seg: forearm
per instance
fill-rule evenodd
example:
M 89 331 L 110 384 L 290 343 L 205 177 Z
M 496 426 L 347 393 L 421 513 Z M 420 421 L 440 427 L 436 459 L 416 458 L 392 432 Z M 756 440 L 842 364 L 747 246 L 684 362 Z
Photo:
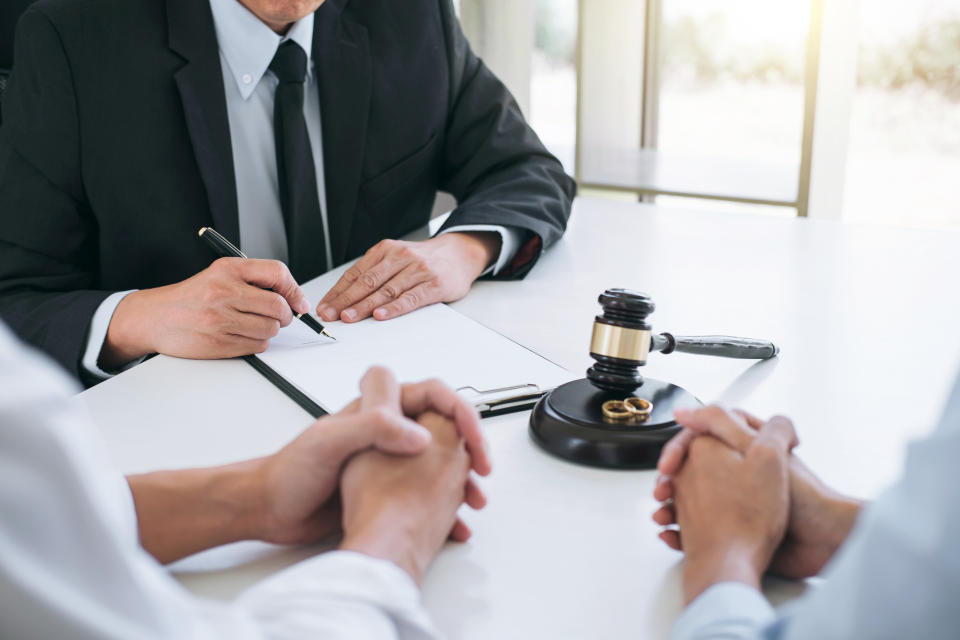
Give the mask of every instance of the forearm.
M 262 507 L 256 471 L 259 462 L 255 460 L 213 468 L 155 472 L 127 477 L 135 503 L 141 545 L 161 563 L 168 563 L 209 548 L 241 540 L 257 538 L 260 524 L 258 514 L 262 512 Z

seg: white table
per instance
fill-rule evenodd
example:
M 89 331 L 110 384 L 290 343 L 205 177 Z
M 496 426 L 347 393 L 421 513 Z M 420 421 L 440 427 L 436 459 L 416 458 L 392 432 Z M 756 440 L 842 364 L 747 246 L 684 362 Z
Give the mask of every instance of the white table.
M 607 287 L 622 286 L 649 292 L 659 308 L 651 317 L 654 328 L 679 334 L 722 333 L 774 339 L 783 349 L 778 360 L 760 363 L 676 354 L 652 354 L 644 374 L 681 384 L 703 399 L 741 405 L 765 416 L 779 411 L 794 418 L 802 441 L 798 451 L 816 472 L 841 490 L 872 498 L 898 474 L 907 441 L 932 429 L 951 384 L 960 353 L 960 300 L 955 291 L 960 268 L 960 234 L 674 210 L 595 199 L 579 199 L 566 237 L 520 282 L 480 282 L 455 308 L 578 373 L 592 363 L 587 354 L 597 295 Z M 424 600 L 440 628 L 452 638 L 661 638 L 680 610 L 680 556 L 660 544 L 652 521 L 654 472 L 609 471 L 577 467 L 544 454 L 529 440 L 525 413 L 483 421 L 495 461 L 495 473 L 483 483 L 491 502 L 483 512 L 465 514 L 476 535 L 468 544 L 447 546 L 424 582 Z M 241 361 L 200 362 L 158 357 L 79 396 L 101 428 L 119 466 L 126 472 L 221 463 L 272 452 L 309 424 L 309 417 Z M 174 566 L 179 578 L 194 592 L 220 598 L 231 597 L 254 580 L 317 551 L 244 543 L 208 552 Z M 777 603 L 802 591 L 803 586 L 771 580 L 766 592 Z M 314 302 L 322 295 L 315 283 L 306 290 Z

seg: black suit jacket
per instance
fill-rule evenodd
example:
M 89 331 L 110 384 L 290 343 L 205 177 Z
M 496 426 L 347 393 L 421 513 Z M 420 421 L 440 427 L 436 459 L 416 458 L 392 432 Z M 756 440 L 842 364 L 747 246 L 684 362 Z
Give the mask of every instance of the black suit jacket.
M 211 12 L 207 0 L 42 0 L 29 9 L 18 25 L 13 70 L 0 128 L 0 316 L 24 339 L 43 348 L 78 377 L 90 319 L 102 300 L 114 291 L 160 286 L 185 279 L 211 264 L 210 250 L 196 239 L 197 228 L 210 224 L 236 243 L 239 239 L 236 189 L 220 59 Z M 437 189 L 451 192 L 460 204 L 446 224 L 500 224 L 525 230 L 527 242 L 504 277 L 523 277 L 542 250 L 561 237 L 576 187 L 528 126 L 507 90 L 471 51 L 448 0 L 327 0 L 316 13 L 313 57 L 317 66 L 322 116 L 329 229 L 335 264 L 354 258 L 385 237 L 399 237 L 427 222 Z

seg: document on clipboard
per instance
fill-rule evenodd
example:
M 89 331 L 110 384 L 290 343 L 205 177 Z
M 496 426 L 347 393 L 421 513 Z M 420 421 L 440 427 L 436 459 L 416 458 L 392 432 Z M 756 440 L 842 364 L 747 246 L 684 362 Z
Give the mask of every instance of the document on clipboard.
M 542 394 L 577 377 L 570 372 L 536 353 L 442 304 L 436 304 L 388 321 L 369 319 L 356 323 L 327 323 L 338 341 L 310 344 L 294 339 L 275 339 L 268 350 L 256 357 L 285 382 L 330 413 L 338 412 L 359 395 L 358 382 L 369 366 L 382 365 L 390 369 L 400 382 L 413 382 L 433 378 L 441 380 L 475 405 L 484 417 L 529 409 Z

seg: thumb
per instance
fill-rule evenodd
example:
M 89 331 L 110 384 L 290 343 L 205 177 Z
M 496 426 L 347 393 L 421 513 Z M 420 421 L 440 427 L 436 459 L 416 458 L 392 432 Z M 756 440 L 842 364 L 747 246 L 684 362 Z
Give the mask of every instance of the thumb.
M 431 441 L 431 433 L 422 426 L 392 410 L 380 407 L 372 409 L 364 409 L 348 415 L 334 415 L 320 421 L 316 424 L 322 446 L 339 461 L 343 461 L 364 450 L 373 449 L 396 455 L 413 455 L 422 452 Z

